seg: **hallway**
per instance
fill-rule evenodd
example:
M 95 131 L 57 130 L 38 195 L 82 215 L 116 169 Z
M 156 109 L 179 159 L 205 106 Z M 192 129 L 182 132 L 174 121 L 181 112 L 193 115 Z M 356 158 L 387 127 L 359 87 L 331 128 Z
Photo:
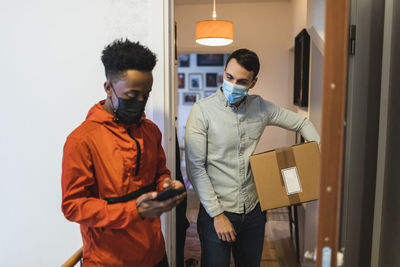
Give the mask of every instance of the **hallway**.
M 285 208 L 273 210 L 268 212 L 268 221 L 266 225 L 266 231 L 262 258 L 261 267 L 296 267 L 300 266 L 296 262 L 296 252 L 293 243 L 290 238 L 289 226 L 287 209 Z M 188 189 L 188 198 L 187 217 L 190 223 L 190 227 L 187 231 L 185 249 L 185 263 L 187 259 L 197 259 L 200 264 L 200 246 L 196 226 L 196 222 L 199 204 L 199 201 L 197 196 L 193 189 Z M 234 266 L 232 259 L 231 266 Z

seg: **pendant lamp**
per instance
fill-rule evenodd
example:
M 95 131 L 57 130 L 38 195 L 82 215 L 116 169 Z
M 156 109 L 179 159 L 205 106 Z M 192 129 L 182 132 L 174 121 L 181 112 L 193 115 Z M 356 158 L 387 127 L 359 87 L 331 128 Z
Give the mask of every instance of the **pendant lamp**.
M 213 7 L 212 20 L 208 20 L 200 21 L 196 23 L 196 42 L 202 45 L 211 46 L 222 46 L 227 45 L 233 42 L 233 23 L 229 21 L 221 20 L 216 20 L 217 15 L 216 14 L 216 0 L 213 0 Z

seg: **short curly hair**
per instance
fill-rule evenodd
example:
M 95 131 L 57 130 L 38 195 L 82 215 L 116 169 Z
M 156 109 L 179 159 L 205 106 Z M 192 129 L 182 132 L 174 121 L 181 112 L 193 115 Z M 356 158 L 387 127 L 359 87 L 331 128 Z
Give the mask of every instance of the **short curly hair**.
M 112 79 L 116 76 L 120 76 L 124 71 L 129 70 L 152 71 L 156 63 L 157 59 L 155 54 L 147 47 L 142 45 L 138 42 L 132 42 L 127 39 L 117 39 L 105 47 L 102 53 L 101 59 L 105 68 L 105 72 L 107 79 Z
M 246 70 L 254 72 L 253 73 L 253 80 L 258 75 L 260 67 L 260 64 L 259 59 L 256 53 L 250 50 L 242 48 L 235 51 L 228 57 L 225 67 L 225 69 L 231 59 L 233 59 L 233 58 L 237 60 L 238 64 L 245 68 Z

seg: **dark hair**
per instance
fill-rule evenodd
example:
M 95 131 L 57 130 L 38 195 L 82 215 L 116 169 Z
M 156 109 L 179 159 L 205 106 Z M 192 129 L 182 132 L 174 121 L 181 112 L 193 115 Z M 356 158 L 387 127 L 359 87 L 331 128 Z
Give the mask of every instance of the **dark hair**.
M 247 49 L 239 49 L 235 51 L 228 57 L 225 67 L 228 65 L 229 61 L 233 58 L 237 60 L 238 64 L 245 68 L 246 70 L 254 72 L 253 73 L 253 80 L 258 75 L 260 67 L 259 59 L 256 53 Z
M 102 52 L 101 59 L 105 68 L 105 71 L 107 79 L 115 78 L 112 76 L 117 76 L 121 75 L 123 71 L 129 70 L 152 71 L 156 63 L 156 55 L 148 48 L 142 45 L 138 42 L 132 42 L 127 39 L 117 39 L 110 44 L 106 46 Z

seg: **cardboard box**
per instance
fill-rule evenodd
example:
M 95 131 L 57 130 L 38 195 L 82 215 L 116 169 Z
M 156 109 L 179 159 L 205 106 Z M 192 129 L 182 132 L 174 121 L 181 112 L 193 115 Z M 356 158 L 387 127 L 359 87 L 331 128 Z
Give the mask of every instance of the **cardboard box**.
M 258 195 L 262 210 L 267 210 L 306 202 L 318 199 L 320 167 L 320 152 L 317 142 L 311 142 L 290 147 L 281 148 L 266 152 L 250 156 L 250 163 L 254 177 Z

